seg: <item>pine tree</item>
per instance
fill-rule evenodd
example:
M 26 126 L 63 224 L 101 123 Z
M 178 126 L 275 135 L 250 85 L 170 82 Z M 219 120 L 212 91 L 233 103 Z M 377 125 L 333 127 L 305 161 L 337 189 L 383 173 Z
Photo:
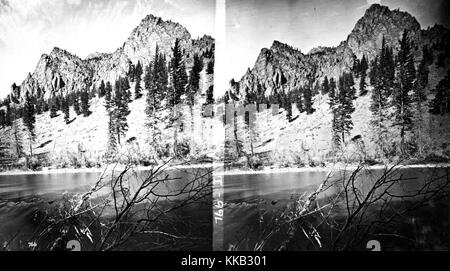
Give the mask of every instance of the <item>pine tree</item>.
M 158 68 L 157 73 L 158 71 L 157 82 L 158 89 L 157 94 L 158 99 L 161 100 L 166 99 L 166 98 L 168 94 L 169 74 L 166 57 L 165 54 L 161 53 L 160 56 L 158 64 Z
M 341 138 L 338 123 L 338 119 L 337 110 L 333 107 L 331 111 L 332 115 L 332 125 L 331 129 L 332 131 L 332 146 L 333 150 L 340 149 L 341 145 Z
M 38 115 L 43 113 L 44 105 L 45 102 L 43 96 L 40 96 L 36 98 L 35 108 L 36 110 L 36 114 Z
M 32 148 L 32 144 L 35 140 L 36 135 L 35 132 L 35 121 L 36 123 L 35 114 L 35 110 L 34 105 L 30 96 L 28 92 L 26 94 L 24 108 L 23 122 L 25 126 L 27 129 L 29 141 L 30 154 L 31 156 L 33 155 Z
M 56 97 L 54 95 L 51 99 L 50 104 L 50 118 L 54 118 L 58 116 L 57 112 L 58 110 Z
M 368 63 L 367 59 L 365 55 L 364 54 L 360 62 L 360 77 L 362 77 L 363 73 L 366 77 L 367 75 Z
M 336 92 L 336 84 L 333 77 L 332 79 L 331 77 L 329 84 L 329 95 L 328 102 L 332 116 L 332 123 L 331 127 L 332 133 L 332 145 L 334 150 L 340 148 L 341 143 L 340 130 L 339 132 L 338 121 L 339 103 L 338 96 L 338 92 Z
M 117 150 L 117 143 L 115 135 L 116 130 L 115 126 L 114 115 L 111 111 L 109 114 L 108 112 L 108 137 L 107 150 L 107 154 L 110 158 Z
M 418 67 L 417 74 L 417 84 L 423 89 L 428 85 L 428 81 L 429 71 L 428 65 L 427 61 L 429 61 L 424 57 L 423 57 Z M 425 56 L 425 52 L 424 55 Z
M 289 122 L 290 121 L 292 120 L 292 106 L 291 95 L 289 94 L 284 94 L 283 108 L 285 108 L 286 112 L 286 116 Z
M 61 110 L 61 101 L 59 96 L 54 96 L 54 102 L 56 110 Z
M 148 70 L 148 74 L 145 78 L 150 80 L 145 83 L 146 87 L 148 91 L 147 96 L 147 107 L 146 112 L 149 117 L 154 115 L 156 111 L 160 108 L 161 101 L 165 98 L 167 91 L 168 77 L 165 56 L 159 53 L 158 45 L 155 51 L 155 56 L 153 62 L 153 68 Z
M 36 114 L 42 114 L 43 110 L 43 106 L 44 102 L 43 94 L 39 86 L 37 86 L 36 91 L 35 108 Z
M 107 112 L 108 118 L 108 135 L 107 152 L 107 156 L 110 157 L 116 152 L 117 148 L 116 132 L 116 128 L 115 113 L 116 115 L 112 91 L 112 87 L 110 82 L 108 81 L 105 86 L 105 101 L 104 105 Z M 116 84 L 117 86 L 117 81 Z
M 425 89 L 428 84 L 428 60 L 426 55 L 425 48 L 424 50 L 423 57 L 419 65 L 417 73 L 417 79 L 414 84 L 413 91 L 413 95 L 412 99 L 415 105 L 415 112 L 414 116 L 415 122 L 415 141 L 416 139 L 419 155 L 422 155 L 424 145 L 423 140 L 422 127 L 424 123 L 425 105 L 427 102 L 427 97 L 425 91 Z
M 353 72 L 358 75 L 361 73 L 361 64 L 359 59 L 357 58 L 355 58 L 352 69 L 352 73 Z
M 193 59 L 193 64 L 192 68 L 189 73 L 189 76 L 187 90 L 187 104 L 191 106 L 191 108 L 194 104 L 194 102 L 195 94 L 199 91 L 200 87 L 199 82 L 200 84 L 200 74 L 203 68 L 203 64 L 201 58 L 196 54 L 194 54 Z
M 337 95 L 335 93 L 334 105 L 333 109 L 333 125 L 332 130 L 337 134 L 333 136 L 335 137 L 340 136 L 339 142 L 345 143 L 345 136 L 349 134 L 353 127 L 353 124 L 351 115 L 355 110 L 353 103 L 352 81 L 349 73 L 344 73 L 339 79 L 338 83 L 339 87 Z M 337 143 L 336 139 L 334 143 Z
M 152 67 L 152 63 L 148 63 L 150 64 L 146 67 L 144 77 L 144 86 L 147 91 L 150 91 L 152 83 L 152 73 L 153 75 Z M 155 56 L 159 55 L 158 54 L 158 45 L 156 48 L 156 52 Z
M 310 85 L 308 85 L 303 88 L 303 89 L 304 107 L 307 114 L 309 115 L 313 113 L 314 113 L 315 109 L 313 107 L 312 96 L 311 89 Z
M 105 96 L 106 92 L 105 88 L 106 86 L 105 87 L 105 82 L 102 80 L 99 87 L 98 91 L 99 93 L 99 97 L 101 98 Z
M 121 137 L 126 135 L 125 134 L 128 129 L 127 117 L 130 113 L 127 99 L 125 93 L 127 92 L 120 87 L 124 86 L 120 81 L 122 80 L 119 78 L 115 85 L 114 102 L 113 117 L 114 115 L 114 125 L 115 125 L 117 141 L 120 146 L 121 142 Z
M 0 126 L 3 128 L 7 127 L 6 126 L 6 115 L 4 110 L 0 109 Z
M 388 103 L 388 99 L 392 92 L 394 86 L 395 72 L 395 67 L 393 59 L 392 50 L 386 45 L 384 37 L 382 43 L 381 53 L 372 63 L 370 74 L 370 80 L 373 87 L 370 109 L 372 113 L 371 125 L 376 131 L 377 139 L 377 143 L 383 152 L 385 151 L 385 144 L 387 132 L 387 127 L 386 123 L 388 119 L 387 113 Z
M 214 74 L 214 63 L 213 61 L 209 61 L 207 65 L 206 73 L 209 74 Z
M 125 100 L 128 104 L 129 103 L 132 101 L 131 95 L 132 97 L 131 93 L 130 89 L 131 89 L 129 81 L 127 77 L 119 77 L 118 82 L 120 85 L 120 87 L 123 92 L 124 102 Z
M 105 86 L 105 107 L 108 112 L 112 109 L 113 105 L 112 92 L 112 86 L 110 82 L 108 81 Z
M 296 107 L 299 112 L 299 113 L 303 113 L 304 111 L 302 95 L 302 93 L 300 89 L 294 89 L 293 92 L 294 97 L 296 105 Z
M 366 83 L 366 73 L 364 72 L 362 72 L 361 75 L 359 88 L 360 90 L 359 96 L 365 96 L 367 93 L 368 92 L 366 88 L 367 84 Z
M 10 102 L 8 102 L 6 103 L 5 120 L 5 125 L 8 126 L 12 126 L 13 116 L 11 110 Z
M 431 105 L 430 112 L 433 114 L 441 114 L 441 115 L 450 113 L 450 70 L 447 71 L 447 76 L 438 83 L 435 90 L 436 94 L 434 99 L 431 102 L 430 107 Z
M 79 94 L 77 93 L 74 94 L 73 102 L 74 112 L 77 114 L 75 115 L 80 115 L 82 112 L 80 107 Z
M 141 80 L 139 76 L 138 78 L 137 76 L 136 81 L 134 92 L 135 99 L 138 99 L 142 97 L 142 95 Z
M 427 87 L 428 83 L 428 79 L 429 71 L 427 61 L 428 61 L 425 57 L 426 54 L 424 52 L 424 56 L 419 65 L 418 68 L 416 77 L 417 79 L 414 84 L 413 91 L 413 100 L 416 104 L 417 111 L 422 111 L 422 108 L 427 99 L 427 97 L 425 91 L 426 86 Z
M 187 82 L 187 78 L 185 65 L 181 48 L 179 41 L 180 40 L 176 38 L 174 46 L 172 50 L 173 55 L 171 65 L 172 90 L 169 99 L 169 105 L 173 107 L 181 102 L 181 96 L 185 94 Z
M 22 157 L 23 153 L 23 139 L 22 130 L 23 130 L 18 120 L 19 116 L 18 109 L 17 111 L 16 105 L 12 104 L 14 106 L 10 107 L 11 111 L 11 120 L 13 137 L 14 143 L 14 147 L 16 154 L 18 158 Z
M 373 86 L 375 86 L 378 76 L 378 66 L 379 56 L 377 56 L 371 61 L 369 75 L 370 84 Z
M 143 69 L 142 65 L 140 61 L 139 60 L 135 68 L 134 73 L 134 77 L 135 75 L 134 79 L 135 81 L 139 79 L 140 81 L 141 79 L 141 77 L 143 73 Z
M 128 70 L 126 74 L 127 78 L 128 76 L 132 82 L 134 82 L 136 77 L 136 69 L 135 65 L 132 64 L 131 60 L 128 60 Z
M 356 90 L 354 86 L 355 84 L 353 76 L 351 72 L 349 73 L 345 73 L 343 74 L 343 78 L 346 89 L 348 92 L 348 96 L 352 98 L 353 100 L 357 98 L 356 91 Z
M 136 76 L 135 79 L 136 81 L 138 78 L 141 79 L 141 77 L 144 72 L 144 70 L 142 66 L 141 61 L 138 61 L 138 64 L 136 65 L 135 76 Z
M 48 101 L 43 100 L 43 108 L 42 106 L 43 112 L 48 112 L 50 109 L 49 105 L 49 101 L 47 100 Z
M 157 98 L 158 88 L 158 71 L 157 71 L 159 63 L 159 56 L 158 47 L 157 45 L 153 62 L 153 69 L 150 64 L 147 68 L 146 73 L 144 77 L 144 83 L 147 90 L 146 103 L 147 103 L 146 112 L 149 117 L 153 117 L 159 107 L 160 100 Z
M 12 156 L 10 151 L 11 147 L 9 143 L 10 142 L 2 141 L 0 138 L 0 168 L 3 168 L 8 167 L 14 164 L 14 160 Z
M 327 77 L 326 75 L 322 84 L 322 95 L 325 95 L 329 93 L 329 82 Z
M 87 117 L 92 113 L 89 109 L 90 105 L 89 102 L 89 96 L 87 91 L 82 91 L 80 95 L 81 107 L 81 111 L 84 117 Z
M 385 96 L 390 97 L 392 93 L 395 79 L 395 63 L 392 48 L 386 45 L 384 47 L 384 53 L 382 50 L 382 56 L 380 60 L 380 66 L 378 69 L 381 73 L 381 83 L 382 87 L 386 93 Z
M 404 31 L 400 45 L 400 49 L 398 54 L 398 58 L 397 69 L 398 67 L 397 77 L 395 83 L 395 90 L 393 100 L 395 111 L 395 121 L 394 125 L 400 127 L 400 133 L 401 141 L 400 146 L 402 154 L 405 154 L 405 136 L 407 132 L 411 131 L 413 124 L 412 126 L 411 98 L 409 93 L 412 91 L 416 73 L 415 71 L 414 62 L 411 49 L 411 45 L 407 36 L 407 31 Z
M 334 106 L 336 98 L 336 83 L 334 79 L 335 78 L 331 78 L 329 82 L 329 98 L 328 103 L 330 106 L 331 109 Z
M 69 101 L 66 97 L 66 99 L 63 98 L 63 110 L 65 123 L 68 124 L 70 120 L 70 116 Z

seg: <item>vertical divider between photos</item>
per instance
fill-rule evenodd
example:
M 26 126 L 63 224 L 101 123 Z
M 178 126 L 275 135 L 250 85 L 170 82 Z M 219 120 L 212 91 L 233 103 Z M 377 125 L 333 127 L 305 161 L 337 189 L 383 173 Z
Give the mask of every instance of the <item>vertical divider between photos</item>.
M 225 171 L 223 158 L 225 157 L 225 126 L 219 126 L 219 131 L 214 131 L 215 136 L 220 137 L 220 143 L 224 145 L 220 149 L 222 155 L 215 156 L 221 158 L 215 158 L 213 162 L 213 239 L 213 245 L 212 246 L 214 251 L 220 251 L 224 250 L 224 207 L 225 203 L 224 192 L 224 175 Z M 224 65 L 224 54 L 226 38 L 226 0 L 216 0 L 215 32 L 216 42 L 214 76 L 214 81 L 215 89 L 226 87 L 226 80 L 223 75 L 225 74 L 221 69 Z

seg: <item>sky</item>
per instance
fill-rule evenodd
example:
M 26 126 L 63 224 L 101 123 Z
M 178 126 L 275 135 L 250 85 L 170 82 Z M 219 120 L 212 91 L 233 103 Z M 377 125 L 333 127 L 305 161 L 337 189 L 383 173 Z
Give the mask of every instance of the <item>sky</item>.
M 59 47 L 84 58 L 95 52 L 113 52 L 122 45 L 132 31 L 147 14 L 159 16 L 166 20 L 170 19 L 185 26 L 194 38 L 205 34 L 214 36 L 215 0 L 72 0 L 0 0 L 0 99 L 9 94 L 12 83 L 21 84 L 29 72 L 33 72 L 42 54 L 51 52 L 54 46 Z
M 311 49 L 318 46 L 336 46 L 348 36 L 359 18 L 363 16 L 367 8 L 374 3 L 379 3 L 393 9 L 398 8 L 415 16 L 423 28 L 439 23 L 450 27 L 448 16 L 449 6 L 448 1 L 444 0 L 347 0 L 343 1 L 335 0 L 279 0 L 275 1 L 269 0 L 226 0 L 226 61 L 225 66 L 226 78 L 240 80 L 248 68 L 252 68 L 261 49 L 270 47 L 275 39 L 293 46 L 306 53 Z

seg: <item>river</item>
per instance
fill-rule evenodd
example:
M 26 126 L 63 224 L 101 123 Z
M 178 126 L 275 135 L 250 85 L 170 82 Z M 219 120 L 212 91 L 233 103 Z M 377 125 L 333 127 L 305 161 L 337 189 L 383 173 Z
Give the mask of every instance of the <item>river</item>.
M 102 178 L 108 183 L 108 180 L 115 180 L 121 171 L 111 171 L 110 173 L 96 172 L 45 173 L 27 174 L 0 175 L 0 248 L 11 250 L 47 250 L 51 244 L 38 244 L 38 248 L 30 246 L 42 224 L 47 222 L 48 214 L 62 210 L 61 205 L 70 203 L 71 196 L 82 195 L 87 192 Z M 123 250 L 163 250 L 167 249 L 174 250 L 182 249 L 197 250 L 211 250 L 212 222 L 211 196 L 206 196 L 200 200 L 173 211 L 170 215 L 164 216 L 160 219 L 167 221 L 156 227 L 168 228 L 181 235 L 187 232 L 193 241 L 179 242 L 171 247 L 160 247 L 146 244 L 150 243 L 148 238 L 135 238 L 118 249 Z M 211 179 L 210 169 L 205 168 L 201 169 L 172 169 L 166 170 L 156 177 L 155 180 L 163 180 L 166 176 L 171 180 L 165 181 L 157 186 L 154 191 L 158 196 L 153 195 L 148 198 L 158 198 L 158 206 L 163 207 L 174 205 L 188 197 L 188 193 L 179 193 L 190 183 L 194 183 L 196 188 Z M 135 170 L 127 174 L 125 179 L 130 180 L 127 187 L 131 191 L 135 191 L 139 184 L 151 173 L 147 170 Z M 92 195 L 92 201 L 107 195 L 113 190 L 107 186 Z M 95 244 L 90 244 L 89 239 L 83 247 L 87 250 L 95 249 Z M 112 213 L 112 207 L 107 207 L 104 212 L 106 217 Z
M 315 191 L 330 173 L 330 182 L 348 178 L 352 172 L 351 170 L 338 170 L 334 172 L 319 169 L 316 171 L 308 170 L 297 172 L 293 172 L 266 174 L 242 174 L 225 176 L 224 183 L 224 199 L 225 203 L 223 228 L 224 236 L 224 242 L 223 249 L 254 250 L 256 245 L 267 233 L 267 229 L 274 225 L 272 219 L 289 207 L 300 197 L 308 195 Z M 384 247 L 389 250 L 430 249 L 450 249 L 449 227 L 450 223 L 450 202 L 448 197 L 442 199 L 430 200 L 425 207 L 415 212 L 406 214 L 401 222 L 400 227 L 406 227 L 407 234 L 414 235 L 409 228 L 414 227 L 414 231 L 423 235 L 411 238 L 422 244 L 405 243 L 394 240 L 386 240 Z M 436 168 L 432 167 L 409 167 L 397 169 L 390 177 L 394 179 L 399 177 L 403 180 L 390 187 L 390 192 L 396 195 L 410 195 L 422 188 L 424 183 L 429 180 L 440 180 L 435 183 L 449 182 L 450 167 L 444 167 Z M 364 187 L 358 187 L 363 191 L 368 190 L 371 186 L 385 171 L 384 169 L 368 169 L 361 171 L 357 178 L 359 180 L 364 180 Z M 320 194 L 318 199 L 324 201 L 337 191 L 338 187 L 331 186 L 331 188 Z M 281 237 L 273 237 L 264 248 L 268 250 L 277 249 Z M 296 249 L 331 249 L 323 244 L 322 248 L 300 244 Z M 332 212 L 341 214 L 344 210 L 343 206 L 338 207 Z M 364 243 L 353 249 L 366 250 Z M 390 204 L 393 206 L 397 204 L 394 199 Z M 415 201 L 414 197 L 407 200 Z M 302 243 L 309 243 L 307 239 Z
M 223 249 L 252 250 L 268 226 L 268 221 L 291 205 L 299 196 L 311 194 L 327 177 L 329 172 L 322 169 L 293 172 L 225 175 L 224 182 L 224 191 L 225 211 L 223 227 L 224 240 Z M 81 194 L 89 190 L 102 174 L 98 172 L 73 172 L 65 173 L 0 175 L 0 244 L 5 244 L 14 236 L 18 241 L 10 243 L 8 249 L 26 249 L 28 239 L 38 226 L 35 217 L 49 209 L 67 194 Z M 408 220 L 413 218 L 416 231 L 429 233 L 418 241 L 427 243 L 421 246 L 406 244 L 395 245 L 395 241 L 388 241 L 384 248 L 391 249 L 450 249 L 449 240 L 450 211 L 448 198 L 431 201 L 425 212 L 418 212 L 408 216 Z M 180 244 L 170 249 L 211 250 L 212 228 L 212 217 L 211 198 L 207 198 L 202 204 L 185 208 L 177 214 L 178 219 L 191 222 L 189 228 L 183 230 L 195 233 L 198 238 L 193 244 Z M 401 168 L 390 177 L 401 176 L 404 180 L 395 185 L 392 191 L 399 193 L 407 193 L 420 188 L 423 183 L 430 178 L 449 180 L 449 167 L 434 168 L 416 167 Z M 186 169 L 184 170 L 173 170 L 168 173 L 174 180 L 165 185 L 158 192 L 176 191 L 184 186 L 187 180 L 198 178 L 205 180 L 212 177 L 207 169 Z M 362 172 L 357 178 L 367 180 L 375 180 L 383 173 L 383 169 L 370 169 Z M 143 249 L 159 249 L 140 245 L 141 239 L 136 239 L 122 249 L 128 250 Z M 338 180 L 349 176 L 350 170 L 339 170 L 334 173 L 329 180 Z M 319 198 L 325 198 L 336 193 L 336 188 L 332 187 L 325 192 L 320 194 Z M 277 247 L 276 239 L 267 245 L 266 249 L 271 250 Z M 149 171 L 140 171 L 134 178 L 139 178 L 146 175 Z M 169 226 L 177 229 L 177 222 Z M 314 249 L 315 247 L 306 246 L 302 249 Z M 177 201 L 176 196 L 169 201 Z M 359 187 L 363 190 L 368 187 Z M 441 234 L 435 235 L 439 230 Z M 361 246 L 362 251 L 366 247 Z

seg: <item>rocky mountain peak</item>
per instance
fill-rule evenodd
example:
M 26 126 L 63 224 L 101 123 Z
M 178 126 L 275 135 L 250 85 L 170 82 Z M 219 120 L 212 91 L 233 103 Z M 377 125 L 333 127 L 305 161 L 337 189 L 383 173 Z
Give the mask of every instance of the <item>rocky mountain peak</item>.
M 363 17 L 359 19 L 351 33 L 347 39 L 347 45 L 354 53 L 358 58 L 362 58 L 363 53 L 371 59 L 376 56 L 381 47 L 383 37 L 385 40 L 387 45 L 391 46 L 396 51 L 399 45 L 399 41 L 404 31 L 408 31 L 410 38 L 416 41 L 420 32 L 420 25 L 414 17 L 408 13 L 398 10 L 390 10 L 387 6 L 383 6 L 378 4 L 374 4 L 368 9 L 367 9 Z
M 398 50 L 400 41 L 404 32 L 407 31 L 409 39 L 417 46 L 413 47 L 418 51 L 425 45 L 433 44 L 448 33 L 447 29 L 437 26 L 427 30 L 421 30 L 420 25 L 414 17 L 408 13 L 398 10 L 391 10 L 386 6 L 375 4 L 369 7 L 358 21 L 346 40 L 341 42 L 337 47 L 316 47 L 305 55 L 299 50 L 294 47 L 279 41 L 275 40 L 269 49 L 263 48 L 260 53 L 253 68 L 244 75 L 240 82 L 240 89 L 247 89 L 255 91 L 261 85 L 267 94 L 272 94 L 276 91 L 287 91 L 294 90 L 313 81 L 315 86 L 322 82 L 325 76 L 337 80 L 342 73 L 351 71 L 357 58 L 361 59 L 364 54 L 370 60 L 380 53 L 383 37 L 387 45 L 393 48 L 395 54 Z M 416 57 L 421 56 L 418 52 L 414 52 Z
M 270 48 L 272 51 L 280 53 L 291 53 L 298 54 L 302 52 L 299 49 L 295 48 L 292 46 L 282 42 L 275 40 L 272 44 Z
M 60 55 L 71 54 L 65 50 L 62 49 L 58 47 L 54 47 L 51 52 L 50 55 L 53 56 L 58 56 Z
M 390 11 L 390 9 L 386 6 L 384 6 L 380 4 L 374 3 L 376 4 L 372 4 L 366 11 L 364 16 L 368 16 L 371 14 L 373 14 L 375 16 L 384 14 L 388 14 Z
M 42 55 L 33 73 L 25 78 L 19 91 L 13 91 L 13 95 L 20 100 L 27 92 L 35 94 L 37 87 L 41 89 L 46 99 L 57 93 L 62 94 L 75 91 L 83 91 L 88 89 L 93 85 L 99 85 L 102 80 L 113 82 L 120 76 L 125 76 L 129 70 L 131 64 L 136 65 L 139 61 L 143 66 L 148 65 L 155 55 L 157 45 L 160 53 L 164 53 L 169 60 L 172 55 L 172 48 L 177 38 L 180 42 L 186 61 L 187 68 L 192 58 L 192 52 L 202 52 L 213 47 L 214 39 L 206 35 L 199 39 L 192 40 L 189 32 L 181 24 L 168 20 L 166 21 L 159 17 L 149 14 L 133 30 L 122 46 L 112 53 L 95 53 L 90 55 L 84 60 L 66 50 L 56 47 L 48 54 Z
M 171 49 L 176 39 L 180 39 L 180 45 L 186 49 L 191 49 L 187 48 L 190 44 L 191 36 L 187 29 L 178 23 L 168 20 L 166 21 L 159 17 L 149 14 L 140 23 L 131 33 L 123 47 L 123 52 L 134 64 L 140 61 L 147 65 L 150 59 L 147 56 L 154 56 L 157 44 L 160 52 L 164 53 L 167 55 L 171 55 Z
M 307 55 L 324 54 L 331 52 L 336 49 L 331 47 L 318 46 L 310 50 L 307 54 Z

